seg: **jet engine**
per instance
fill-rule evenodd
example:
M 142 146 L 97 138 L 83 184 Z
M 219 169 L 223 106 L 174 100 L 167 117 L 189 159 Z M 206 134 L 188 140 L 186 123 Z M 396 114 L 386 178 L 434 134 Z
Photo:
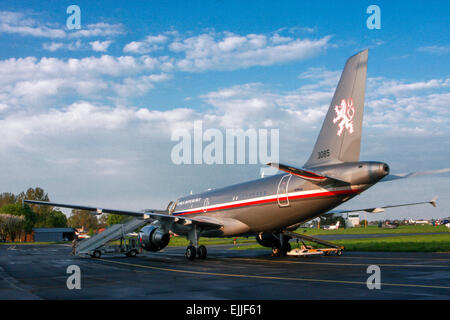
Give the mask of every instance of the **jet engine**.
M 160 230 L 158 226 L 148 225 L 141 229 L 139 233 L 138 239 L 141 247 L 148 251 L 157 251 L 161 250 L 169 244 L 170 238 L 170 233 L 165 233 Z

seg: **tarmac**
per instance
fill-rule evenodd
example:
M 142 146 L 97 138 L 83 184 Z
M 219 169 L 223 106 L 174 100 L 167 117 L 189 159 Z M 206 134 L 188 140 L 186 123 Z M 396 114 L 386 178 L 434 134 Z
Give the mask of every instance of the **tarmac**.
M 70 245 L 0 245 L 0 299 L 153 299 L 209 300 L 213 299 L 254 300 L 280 299 L 287 300 L 310 299 L 450 299 L 450 253 L 412 253 L 346 252 L 341 256 L 287 257 L 271 257 L 269 250 L 229 250 L 232 245 L 208 245 L 208 258 L 189 261 L 184 257 L 185 247 L 168 247 L 160 252 L 139 254 L 136 258 L 129 258 L 124 255 L 105 255 L 100 259 L 72 257 Z M 67 268 L 71 265 L 79 266 L 81 274 L 81 289 L 67 289 L 68 276 Z M 380 289 L 369 289 L 366 282 L 372 274 L 367 271 L 372 264 L 380 268 Z

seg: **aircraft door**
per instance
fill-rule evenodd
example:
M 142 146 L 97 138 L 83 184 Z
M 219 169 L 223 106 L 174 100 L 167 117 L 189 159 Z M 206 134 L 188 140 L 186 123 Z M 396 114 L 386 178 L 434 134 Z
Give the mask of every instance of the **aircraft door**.
M 277 198 L 279 207 L 285 207 L 289 206 L 288 189 L 289 182 L 292 176 L 291 174 L 287 174 L 289 175 L 284 175 L 281 179 L 278 186 L 277 194 Z
M 209 198 L 206 198 L 204 201 L 204 205 L 203 212 L 207 212 L 207 206 L 209 206 Z

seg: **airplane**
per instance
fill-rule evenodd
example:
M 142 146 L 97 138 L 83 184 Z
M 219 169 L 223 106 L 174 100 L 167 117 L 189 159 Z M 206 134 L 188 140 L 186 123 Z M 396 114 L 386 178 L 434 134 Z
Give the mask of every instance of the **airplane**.
M 323 229 L 326 230 L 337 230 L 339 228 L 340 222 L 341 221 L 337 221 L 337 223 L 333 225 L 324 226 Z
M 392 223 L 388 221 L 385 221 L 385 222 L 381 224 L 381 228 L 390 229 L 394 229 L 398 228 L 399 225 L 395 223 Z
M 450 169 L 395 175 L 389 175 L 390 170 L 388 164 L 376 161 L 360 161 L 360 151 L 368 55 L 367 49 L 350 57 L 345 65 L 317 140 L 309 158 L 303 167 L 271 162 L 267 164 L 283 172 L 274 175 L 197 194 L 190 194 L 170 203 L 165 210 L 128 211 L 87 206 L 25 200 L 26 203 L 84 210 L 100 214 L 104 213 L 126 215 L 148 220 L 147 224 L 140 230 L 138 239 L 143 249 L 153 252 L 159 251 L 168 246 L 171 232 L 186 237 L 190 243 L 186 249 L 185 256 L 188 260 L 203 259 L 208 255 L 205 245 L 199 245 L 199 237 L 221 237 L 254 236 L 260 245 L 272 248 L 273 255 L 286 255 L 290 248 L 289 240 L 293 238 L 304 239 L 306 236 L 292 232 L 296 227 L 325 213 L 333 213 L 332 209 L 350 200 L 379 182 L 407 178 L 423 174 L 446 172 Z M 425 204 L 437 205 L 435 199 L 430 201 L 352 210 L 337 210 L 338 213 L 364 211 L 375 213 L 391 207 Z

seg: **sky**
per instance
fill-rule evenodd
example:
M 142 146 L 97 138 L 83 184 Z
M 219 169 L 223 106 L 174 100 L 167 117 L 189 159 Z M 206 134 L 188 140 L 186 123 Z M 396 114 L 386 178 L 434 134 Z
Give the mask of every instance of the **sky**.
M 0 11 L 0 191 L 18 193 L 30 187 L 43 187 L 52 201 L 122 209 L 165 208 L 168 202 L 186 194 L 258 178 L 262 164 L 175 164 L 170 154 L 178 141 L 171 141 L 172 132 L 181 129 L 193 130 L 194 121 L 202 119 L 204 129 L 256 129 L 279 129 L 279 161 L 302 165 L 310 154 L 346 59 L 361 50 L 369 48 L 369 55 L 361 159 L 388 162 L 392 173 L 432 170 L 450 167 L 450 33 L 447 13 L 450 8 L 448 1 L 188 1 L 68 2 L 59 1 L 1 1 Z M 368 219 L 433 217 L 440 218 L 450 216 L 450 173 L 383 183 L 345 204 L 345 209 L 429 200 L 438 194 L 438 208 L 418 207 L 393 209 Z M 372 3 L 380 6 L 381 29 L 368 29 L 366 22 L 370 15 L 365 11 Z M 67 8 L 75 3 L 80 9 L 80 29 L 69 29 Z

